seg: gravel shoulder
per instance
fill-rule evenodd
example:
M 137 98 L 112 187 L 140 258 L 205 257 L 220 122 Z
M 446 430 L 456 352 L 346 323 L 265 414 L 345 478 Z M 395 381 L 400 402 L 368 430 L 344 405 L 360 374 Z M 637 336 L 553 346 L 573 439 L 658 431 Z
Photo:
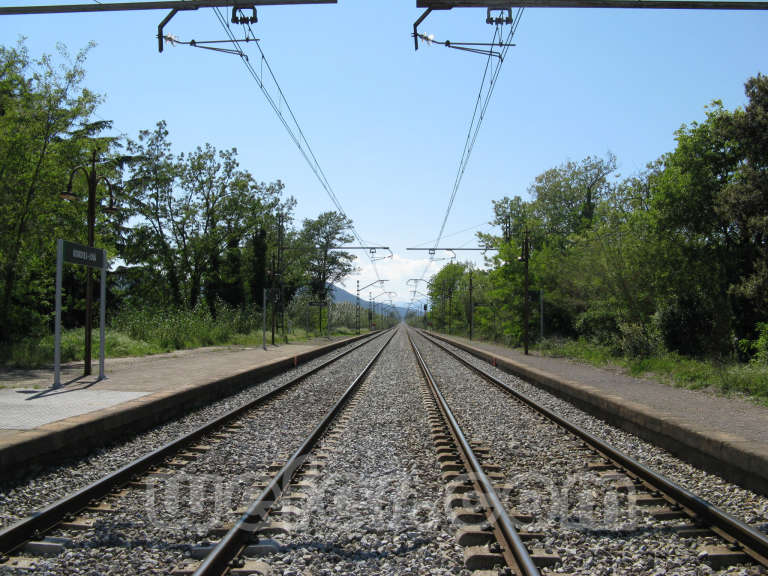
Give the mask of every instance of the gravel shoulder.
M 624 497 L 604 490 L 604 481 L 595 472 L 586 470 L 585 458 L 589 456 L 580 442 L 511 399 L 507 394 L 480 379 L 421 337 L 417 341 L 443 392 L 465 431 L 473 440 L 485 442 L 513 489 L 504 494 L 508 508 L 534 514 L 534 522 L 524 526 L 526 530 L 546 532 L 545 538 L 534 544 L 557 550 L 563 561 L 556 571 L 585 574 L 662 574 L 710 574 L 712 569 L 698 561 L 698 550 L 704 541 L 679 537 L 672 529 L 676 522 L 668 521 L 660 525 L 648 517 L 646 510 L 634 506 Z M 506 373 L 490 368 L 495 376 L 648 465 L 758 528 L 764 529 L 767 509 L 765 499 L 698 470 L 665 452 L 584 413 L 570 405 Z M 733 567 L 723 573 L 763 573 L 759 568 Z M 465 353 L 458 353 L 479 366 L 480 361 Z
M 330 358 L 336 357 L 356 344 L 350 344 L 278 376 L 252 386 L 240 392 L 192 412 L 183 418 L 163 424 L 125 441 L 102 448 L 87 457 L 75 459 L 53 466 L 47 466 L 26 477 L 0 481 L 0 527 L 7 526 L 71 492 L 81 488 L 92 482 L 213 419 L 256 398 L 260 395 L 284 384 L 296 376 L 306 372 Z M 349 357 L 370 356 L 381 343 L 378 339 L 363 346 Z
M 463 343 L 555 375 L 591 386 L 613 395 L 619 396 L 628 402 L 638 403 L 678 419 L 684 419 L 692 428 L 706 431 L 713 430 L 739 436 L 745 440 L 768 445 L 768 408 L 737 396 L 724 396 L 708 389 L 694 390 L 674 386 L 655 379 L 634 377 L 617 368 L 600 368 L 569 359 L 532 354 L 527 357 L 517 350 L 490 343 L 478 342 L 450 336 Z
M 236 510 L 254 498 L 249 489 L 255 482 L 270 476 L 269 466 L 274 461 L 285 457 L 283 452 L 294 450 L 344 391 L 383 342 L 378 339 L 367 344 L 278 397 L 255 409 L 237 421 L 242 429 L 226 437 L 208 435 L 200 441 L 212 447 L 178 471 L 170 470 L 167 476 L 161 473 L 148 479 L 146 486 L 129 487 L 121 494 L 108 497 L 104 501 L 115 510 L 107 513 L 90 512 L 85 514 L 97 520 L 92 529 L 76 531 L 57 530 L 54 535 L 72 539 L 61 554 L 40 561 L 36 574 L 96 574 L 113 575 L 166 574 L 190 556 L 194 546 L 205 546 L 216 528 L 234 522 L 239 515 Z

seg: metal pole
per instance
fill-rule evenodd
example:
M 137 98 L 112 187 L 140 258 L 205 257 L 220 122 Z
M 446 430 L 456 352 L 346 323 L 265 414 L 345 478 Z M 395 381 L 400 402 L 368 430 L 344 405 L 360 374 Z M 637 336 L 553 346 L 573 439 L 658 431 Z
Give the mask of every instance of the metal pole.
M 360 301 L 359 294 L 360 290 L 359 283 L 359 279 L 356 282 L 356 333 L 360 335 Z
M 473 303 L 473 286 L 472 271 L 470 268 L 469 273 L 469 340 L 472 341 L 473 337 L 473 310 L 474 312 Z
M 106 305 L 106 269 L 107 261 L 106 250 L 102 250 L 103 265 L 101 269 L 100 282 L 100 338 L 99 365 L 99 380 L 105 379 L 105 327 Z
M 263 350 L 267 351 L 266 334 L 266 326 L 267 318 L 266 320 L 267 312 L 267 290 L 266 286 L 263 290 L 262 320 L 263 328 L 262 332 L 263 340 Z
M 272 297 L 271 324 L 271 343 L 274 347 L 275 343 L 275 334 L 276 324 L 275 307 L 276 301 L 275 294 L 276 294 L 275 287 L 275 274 L 276 269 L 275 267 L 276 263 L 275 259 L 275 255 L 273 253 L 272 258 L 272 288 L 273 290 Z
M 529 297 L 528 293 L 529 289 L 529 240 L 528 231 L 526 228 L 523 243 L 523 259 L 525 267 L 524 286 L 524 324 L 523 328 L 524 344 L 524 354 L 528 356 L 529 348 Z
M 278 214 L 278 239 L 277 262 L 278 284 L 278 291 L 277 295 L 280 331 L 283 336 L 285 342 L 287 343 L 287 340 L 285 332 L 285 315 L 283 297 L 283 281 L 282 272 L 283 260 L 282 256 L 283 250 L 283 219 L 284 217 L 281 211 Z
M 543 339 L 544 337 L 544 318 L 543 295 L 543 291 L 541 288 L 539 291 L 540 317 L 540 338 Z
M 61 355 L 61 317 L 62 295 L 63 257 L 63 240 L 58 238 L 57 243 L 56 278 L 55 293 L 55 339 L 54 362 L 54 389 L 61 385 L 60 373 Z
M 373 319 L 372 312 L 372 292 L 369 292 L 369 331 L 373 330 L 372 329 L 372 317 Z
M 92 346 L 92 316 L 93 294 L 93 275 L 90 268 L 86 268 L 87 281 L 86 286 L 85 336 L 84 369 L 84 375 L 87 376 L 91 374 L 92 370 L 91 364 Z M 87 227 L 88 247 L 93 248 L 94 244 L 95 213 L 97 180 L 96 177 L 96 168 L 97 152 L 94 150 L 92 154 L 92 164 L 90 174 L 88 174 L 88 190 Z

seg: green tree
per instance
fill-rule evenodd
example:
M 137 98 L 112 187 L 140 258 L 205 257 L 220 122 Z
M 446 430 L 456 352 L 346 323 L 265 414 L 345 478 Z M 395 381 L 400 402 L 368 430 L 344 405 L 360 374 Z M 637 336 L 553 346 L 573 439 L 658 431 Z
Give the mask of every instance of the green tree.
M 556 168 L 551 169 L 536 177 L 535 181 L 528 191 L 533 199 L 533 215 L 540 223 L 549 242 L 557 242 L 562 245 L 570 234 L 578 233 L 591 227 L 597 206 L 609 193 L 611 184 L 607 178 L 616 170 L 616 158 L 610 152 L 605 159 L 588 157 L 578 163 L 568 162 Z
M 3 209 L 0 219 L 0 341 L 8 341 L 17 335 L 44 330 L 51 312 L 56 237 L 82 238 L 85 219 L 82 206 L 66 206 L 58 195 L 65 189 L 70 168 L 85 162 L 94 148 L 105 150 L 109 143 L 96 138 L 110 123 L 90 121 L 99 98 L 82 86 L 85 75 L 84 64 L 89 47 L 71 58 L 63 47 L 59 46 L 59 64 L 47 55 L 36 61 L 32 60 L 22 43 L 14 48 L 0 47 L 0 199 Z
M 305 219 L 300 233 L 299 240 L 303 250 L 300 259 L 306 274 L 307 283 L 315 297 L 325 300 L 329 286 L 338 282 L 352 272 L 354 257 L 351 253 L 333 248 L 351 243 L 354 237 L 351 232 L 352 222 L 345 216 L 337 212 L 323 212 L 315 219 Z

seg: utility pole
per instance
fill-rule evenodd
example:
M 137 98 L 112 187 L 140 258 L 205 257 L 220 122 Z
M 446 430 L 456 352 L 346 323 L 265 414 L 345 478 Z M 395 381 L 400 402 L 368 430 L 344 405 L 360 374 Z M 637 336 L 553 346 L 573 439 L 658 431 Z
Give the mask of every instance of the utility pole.
M 276 258 L 274 253 L 272 256 L 272 297 L 271 324 L 271 342 L 274 347 L 275 343 L 276 317 L 275 315 L 276 293 L 275 287 L 276 285 Z
M 372 317 L 373 319 L 372 312 L 372 292 L 369 291 L 369 331 L 373 330 L 372 329 Z
M 540 316 L 540 339 L 544 339 L 544 312 L 543 295 L 543 291 L 540 287 L 539 292 Z
M 282 257 L 283 247 L 283 220 L 284 216 L 280 210 L 278 213 L 278 232 L 277 261 L 277 266 L 278 290 L 276 295 L 280 325 L 280 330 L 285 340 L 285 322 L 283 304 L 283 292 L 282 269 L 283 261 Z
M 523 241 L 522 254 L 519 260 L 524 263 L 524 320 L 523 330 L 524 354 L 528 356 L 529 347 L 529 275 L 530 240 L 527 226 L 524 231 L 524 237 Z
M 262 311 L 262 334 L 263 348 L 266 352 L 267 349 L 266 336 L 266 322 L 267 300 L 267 288 L 265 287 L 263 288 Z
M 360 332 L 360 299 L 359 295 L 360 289 L 360 283 L 358 279 L 356 282 L 356 332 L 359 336 Z
M 472 341 L 473 337 L 473 313 L 474 309 L 473 302 L 473 284 L 472 267 L 469 270 L 469 340 Z

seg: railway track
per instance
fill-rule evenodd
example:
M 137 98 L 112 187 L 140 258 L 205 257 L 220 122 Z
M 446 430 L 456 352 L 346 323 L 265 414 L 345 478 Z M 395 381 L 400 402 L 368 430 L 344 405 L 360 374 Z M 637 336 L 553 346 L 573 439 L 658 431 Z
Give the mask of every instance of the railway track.
M 287 422 L 276 430 L 281 437 L 244 441 L 247 434 L 259 435 L 261 423 L 277 405 L 282 404 L 284 409 L 305 401 L 315 414 L 331 404 L 336 390 L 343 391 L 343 370 L 336 370 L 344 363 L 350 364 L 375 350 L 378 354 L 383 333 L 356 345 L 251 401 L 228 412 L 144 456 L 0 531 L 0 570 L 39 570 L 59 573 L 68 571 L 70 560 L 75 563 L 78 559 L 73 547 L 81 534 L 88 534 L 86 554 L 91 557 L 100 546 L 123 547 L 126 560 L 136 560 L 132 568 L 140 571 L 157 568 L 162 561 L 177 557 L 190 547 L 179 540 L 179 536 L 197 540 L 191 547 L 199 546 L 199 539 L 221 531 L 207 521 L 213 515 L 207 505 L 218 506 L 216 484 L 223 476 L 230 481 L 228 503 L 243 497 L 248 492 L 242 485 L 269 474 L 275 464 L 263 471 L 254 466 L 265 454 L 280 455 L 275 446 L 285 446 L 297 433 L 289 434 L 287 429 L 292 423 L 300 430 L 313 422 Z M 176 502 L 148 502 L 169 485 L 176 491 L 197 490 L 201 500 L 189 502 L 192 515 L 180 531 L 176 519 L 153 515 L 154 510 L 179 504 Z M 126 539 L 124 526 L 126 522 L 146 523 L 146 531 L 176 532 L 173 538 L 160 538 L 158 559 L 144 564 L 130 551 L 146 552 L 145 542 L 135 534 Z M 110 566 L 108 556 L 94 561 L 120 574 L 120 567 Z M 242 445 L 229 450 L 236 440 Z M 261 443 L 257 450 L 248 450 Z
M 398 329 L 363 342 L 266 394 L 0 532 L 1 572 L 139 574 L 211 575 L 352 573 L 515 574 L 534 576 L 547 572 L 593 574 L 629 573 L 650 574 L 768 573 L 768 538 L 535 401 L 444 344 L 412 330 Z
M 550 442 L 569 443 L 570 457 L 550 465 L 546 464 L 548 450 L 538 453 L 538 480 L 546 475 L 545 469 L 556 470 L 565 477 L 568 472 L 580 468 L 585 476 L 591 476 L 598 481 L 592 485 L 605 492 L 597 498 L 618 508 L 627 507 L 635 513 L 634 522 L 631 526 L 602 523 L 578 526 L 580 517 L 571 515 L 567 506 L 545 520 L 525 510 L 520 496 L 531 489 L 515 485 L 517 480 L 529 480 L 533 472 L 523 466 L 524 475 L 515 472 L 516 460 L 499 450 L 486 451 L 489 461 L 506 463 L 506 467 L 490 464 L 493 471 L 505 469 L 506 474 L 497 475 L 500 495 L 476 490 L 480 500 L 480 507 L 486 514 L 493 500 L 505 501 L 506 509 L 513 509 L 523 521 L 513 522 L 518 529 L 528 524 L 548 525 L 549 532 L 524 529 L 516 535 L 525 540 L 537 565 L 546 566 L 563 562 L 551 549 L 562 548 L 565 542 L 558 542 L 558 534 L 571 541 L 573 533 L 599 533 L 601 537 L 627 542 L 639 534 L 657 533 L 663 538 L 683 541 L 686 547 L 695 550 L 696 563 L 715 569 L 726 569 L 738 565 L 750 567 L 759 573 L 768 567 L 768 537 L 647 467 L 500 380 L 478 364 L 467 360 L 444 344 L 421 333 L 419 337 L 423 347 L 430 346 L 433 360 L 439 354 L 452 360 L 439 371 L 441 376 L 451 375 L 454 381 L 452 393 L 446 395 L 458 410 L 459 402 L 470 402 L 473 397 L 489 393 L 491 387 L 496 390 L 496 396 L 513 400 L 519 408 L 519 418 L 527 411 L 526 424 L 532 421 L 537 428 L 530 431 L 538 436 L 547 427 Z M 519 543 L 504 541 L 508 536 L 498 523 L 492 523 L 497 551 L 515 550 Z M 494 414 L 486 414 L 471 421 L 471 411 L 463 410 L 465 420 L 458 416 L 456 427 L 464 420 L 482 437 L 483 421 L 487 424 Z M 508 439 L 515 443 L 526 440 L 525 430 L 517 435 L 510 433 Z M 440 387 L 423 359 L 424 369 L 436 390 Z M 653 557 L 654 551 L 647 547 L 641 551 Z M 449 401 L 444 400 L 440 410 L 448 410 Z M 514 573 L 526 573 L 514 566 L 509 566 Z M 464 389 L 462 394 L 454 382 L 461 382 Z M 536 487 L 553 490 L 554 485 Z M 504 517 L 493 511 L 490 516 Z M 590 565 L 581 566 L 589 573 Z M 546 512 L 540 505 L 536 512 Z M 491 426 L 499 427 L 498 421 Z
M 446 522 L 441 510 L 440 501 L 443 493 L 426 429 L 429 413 L 419 405 L 419 391 L 410 385 L 419 375 L 408 348 L 405 331 L 397 332 L 387 350 L 382 349 L 380 359 L 374 358 L 341 399 L 286 463 L 231 530 L 192 574 L 199 576 L 230 574 L 280 574 L 310 567 L 308 573 L 423 573 L 425 569 L 437 574 L 462 572 L 462 562 Z M 390 397 L 402 381 L 393 379 L 393 374 L 404 377 L 406 386 L 395 400 Z

